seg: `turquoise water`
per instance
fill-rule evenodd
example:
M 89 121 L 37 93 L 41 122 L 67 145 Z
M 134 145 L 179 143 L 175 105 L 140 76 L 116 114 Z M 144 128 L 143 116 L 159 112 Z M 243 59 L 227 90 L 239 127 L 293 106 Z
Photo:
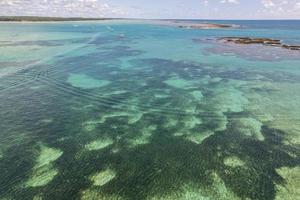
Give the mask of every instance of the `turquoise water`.
M 0 199 L 99 199 L 103 200 L 126 199 L 148 200 L 167 199 L 219 200 L 248 199 L 297 199 L 300 195 L 300 122 L 300 52 L 257 45 L 235 45 L 221 43 L 217 38 L 226 36 L 246 36 L 275 38 L 289 44 L 300 44 L 300 21 L 283 21 L 276 23 L 268 21 L 227 21 L 244 26 L 240 29 L 204 30 L 180 29 L 176 27 L 133 21 L 110 21 L 108 22 L 24 23 L 0 24 Z

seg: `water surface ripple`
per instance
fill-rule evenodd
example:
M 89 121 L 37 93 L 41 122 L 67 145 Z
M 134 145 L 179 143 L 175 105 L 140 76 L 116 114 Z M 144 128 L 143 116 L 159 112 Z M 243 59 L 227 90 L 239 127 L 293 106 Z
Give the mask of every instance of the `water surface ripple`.
M 300 194 L 300 158 L 300 59 L 294 54 L 271 47 L 221 44 L 217 38 L 235 36 L 277 38 L 290 44 L 300 42 L 300 29 L 295 28 L 300 22 L 285 21 L 285 26 L 276 27 L 272 21 L 235 21 L 234 24 L 245 23 L 245 29 L 207 30 L 181 29 L 158 24 L 122 22 L 84 22 L 44 24 L 1 24 L 0 60 L 0 199 L 96 199 L 106 200 L 123 199 L 152 200 L 165 199 L 214 199 L 226 200 L 241 199 L 297 199 Z M 14 34 L 15 30 L 22 31 L 22 35 Z

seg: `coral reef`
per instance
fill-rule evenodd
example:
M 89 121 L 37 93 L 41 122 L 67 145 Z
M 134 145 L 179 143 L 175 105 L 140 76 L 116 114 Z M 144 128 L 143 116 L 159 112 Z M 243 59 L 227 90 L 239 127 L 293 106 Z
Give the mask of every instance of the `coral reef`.
M 29 179 L 26 183 L 25 182 L 26 187 L 36 187 L 43 186 L 47 185 L 50 181 L 52 181 L 54 177 L 58 174 L 58 170 L 53 166 L 53 162 L 55 162 L 63 153 L 63 152 L 57 149 L 46 147 L 48 146 L 41 145 L 39 154 L 37 158 L 35 166 L 33 168 L 32 173 Z
M 220 39 L 221 40 L 223 40 L 227 42 L 232 42 L 236 44 L 260 44 L 264 45 L 269 46 L 279 47 L 291 50 L 300 50 L 300 46 L 296 45 L 291 45 L 283 44 L 280 40 L 267 38 L 259 38 L 241 37 L 225 37 Z

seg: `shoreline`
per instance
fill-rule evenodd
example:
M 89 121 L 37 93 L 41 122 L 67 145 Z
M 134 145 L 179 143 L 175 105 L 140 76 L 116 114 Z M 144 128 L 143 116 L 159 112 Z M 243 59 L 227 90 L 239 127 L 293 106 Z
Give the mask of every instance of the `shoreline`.
M 115 19 L 120 19 L 118 18 L 93 18 L 73 17 L 48 17 L 30 16 L 0 16 L 0 21 L 11 22 L 22 22 L 26 21 L 33 22 L 38 21 L 36 22 L 45 21 L 50 21 L 48 22 L 57 21 L 84 21 L 95 20 L 97 21 Z

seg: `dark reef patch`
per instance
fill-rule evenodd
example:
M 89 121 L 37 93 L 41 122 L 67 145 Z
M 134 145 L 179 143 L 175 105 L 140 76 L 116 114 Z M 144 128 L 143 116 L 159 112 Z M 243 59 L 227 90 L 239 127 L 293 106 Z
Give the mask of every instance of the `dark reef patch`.
M 240 37 L 223 37 L 225 38 L 220 38 L 221 41 L 224 41 L 229 43 L 242 44 L 261 44 L 267 46 L 275 47 L 279 47 L 284 48 L 290 50 L 300 50 L 300 46 L 296 45 L 291 45 L 283 44 L 280 40 L 267 38 L 258 38 Z
M 275 169 L 284 166 L 290 167 L 299 165 L 299 159 L 293 158 L 286 153 L 286 146 L 282 144 L 281 138 L 280 134 L 285 134 L 278 130 L 270 129 L 264 126 L 263 133 L 266 138 L 263 142 L 247 138 L 233 130 L 227 130 L 216 134 L 208 138 L 200 145 L 189 142 L 170 136 L 167 131 L 161 130 L 164 134 L 156 133 L 151 143 L 132 150 L 123 150 L 106 158 L 105 164 L 111 166 L 117 173 L 117 177 L 103 187 L 100 191 L 109 195 L 117 194 L 127 199 L 145 199 L 155 194 L 166 195 L 170 195 L 176 193 L 180 194 L 182 191 L 181 185 L 192 182 L 197 187 L 209 187 L 214 183 L 210 176 L 211 172 L 215 172 L 224 180 L 225 184 L 241 198 L 260 199 L 274 199 L 276 193 L 274 184 L 284 184 L 284 180 L 276 173 Z M 229 156 L 236 156 L 245 161 L 246 165 L 244 166 L 233 168 L 224 165 L 223 160 Z M 274 145 L 274 138 L 276 141 Z
M 263 45 L 259 43 L 250 43 L 246 45 L 244 44 L 232 42 L 227 42 L 223 40 L 213 39 L 194 39 L 193 41 L 197 43 L 211 45 L 211 46 L 205 48 L 204 55 L 216 54 L 224 56 L 236 56 L 240 58 L 252 61 L 260 61 L 275 62 L 279 62 L 283 60 L 298 60 L 300 55 L 300 50 L 291 50 L 287 48 L 283 48 L 274 46 L 269 46 Z

